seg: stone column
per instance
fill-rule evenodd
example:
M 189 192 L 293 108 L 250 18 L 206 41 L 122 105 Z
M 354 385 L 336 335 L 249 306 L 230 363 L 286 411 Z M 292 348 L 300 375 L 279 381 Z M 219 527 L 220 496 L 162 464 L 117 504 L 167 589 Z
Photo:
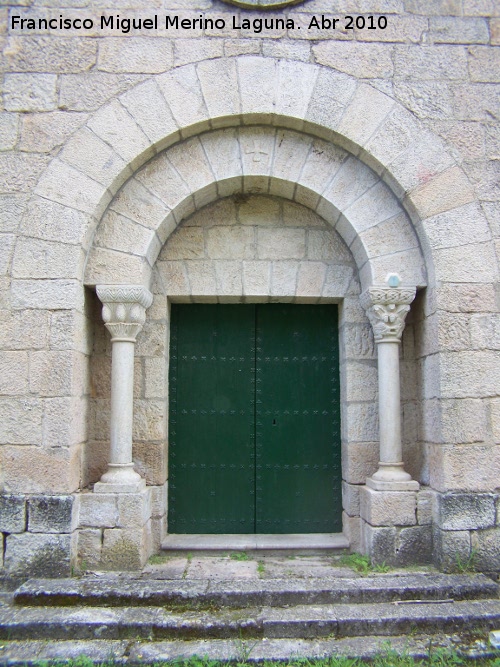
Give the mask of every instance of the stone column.
M 410 309 L 409 305 L 415 297 L 416 288 L 384 287 L 372 287 L 361 295 L 361 300 L 372 325 L 378 352 L 379 418 L 380 448 L 379 470 L 365 482 L 373 490 L 413 491 L 418 490 L 419 486 L 404 469 L 402 458 L 400 398 L 399 349 L 406 316 Z M 399 286 L 399 278 L 391 275 L 390 280 Z
M 110 433 L 110 460 L 107 471 L 94 486 L 94 491 L 98 493 L 107 493 L 114 492 L 131 493 L 141 491 L 145 486 L 145 480 L 134 470 L 132 456 L 133 387 L 134 383 L 134 353 L 136 338 L 145 321 L 145 310 L 152 304 L 152 294 L 142 286 L 124 285 L 106 285 L 96 287 L 98 296 L 103 304 L 103 317 L 105 325 L 111 334 L 112 352 L 111 404 Z

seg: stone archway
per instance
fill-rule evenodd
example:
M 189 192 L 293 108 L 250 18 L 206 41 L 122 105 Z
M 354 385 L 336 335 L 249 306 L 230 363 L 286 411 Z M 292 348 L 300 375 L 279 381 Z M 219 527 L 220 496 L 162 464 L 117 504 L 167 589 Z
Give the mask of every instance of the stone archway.
M 390 365 L 392 377 L 380 387 L 395 398 L 386 414 L 392 422 L 399 420 L 399 374 L 397 368 L 397 349 L 408 305 L 400 305 L 393 311 L 394 304 L 412 302 L 416 287 L 425 286 L 425 268 L 418 241 L 408 217 L 400 203 L 380 177 L 345 150 L 301 132 L 261 126 L 243 128 L 216 130 L 181 142 L 152 159 L 127 182 L 111 203 L 97 230 L 86 268 L 86 284 L 97 285 L 98 294 L 103 302 L 106 325 L 113 334 L 113 364 L 117 370 L 112 386 L 116 394 L 111 403 L 131 410 L 132 384 L 123 382 L 123 374 L 133 376 L 133 354 L 121 357 L 120 347 L 133 343 L 132 338 L 115 333 L 130 319 L 129 328 L 136 330 L 139 320 L 127 316 L 135 308 L 141 310 L 150 298 L 147 288 L 160 249 L 182 220 L 221 197 L 256 194 L 279 197 L 312 209 L 335 230 L 349 248 L 357 265 L 357 272 L 366 296 L 374 284 L 379 286 L 377 297 L 371 296 L 365 306 L 377 321 L 397 313 L 399 326 L 391 326 L 381 342 L 396 353 Z M 112 443 L 110 468 L 95 488 L 102 493 L 141 492 L 143 482 L 132 469 L 132 419 L 121 420 L 112 407 Z M 396 436 L 382 441 L 382 482 L 374 482 L 377 491 L 414 491 L 419 486 L 402 471 L 400 434 L 395 426 Z M 195 300 L 217 297 L 212 287 L 204 286 L 185 295 Z M 380 288 L 391 269 L 400 273 L 392 290 Z M 329 298 L 345 299 L 345 291 L 331 292 Z M 398 290 L 401 277 L 410 288 Z M 287 299 L 301 297 L 295 293 L 285 294 Z M 125 424 L 127 433 L 117 433 Z M 134 289 L 140 298 L 132 299 Z M 127 452 L 124 457 L 124 440 Z
M 105 282 L 119 283 L 120 263 L 128 256 L 126 276 L 141 276 L 134 284 L 148 286 L 150 267 L 162 239 L 135 226 L 135 249 L 144 243 L 140 252 L 127 255 L 116 239 L 104 240 L 105 231 L 113 236 L 112 225 L 99 224 L 111 201 L 137 170 L 159 152 L 183 140 L 219 129 L 259 124 L 302 132 L 342 147 L 379 175 L 405 211 L 401 228 L 410 232 L 402 247 L 418 238 L 416 255 L 425 262 L 429 284 L 434 286 L 444 282 L 463 282 L 472 270 L 478 282 L 487 284 L 496 278 L 495 262 L 487 259 L 488 248 L 473 244 L 460 254 L 460 262 L 455 262 L 453 239 L 467 233 L 467 216 L 471 211 L 478 221 L 484 220 L 474 204 L 474 193 L 463 173 L 440 140 L 428 133 L 408 112 L 383 93 L 350 78 L 319 66 L 243 56 L 182 67 L 143 83 L 103 107 L 71 139 L 40 179 L 17 241 L 13 263 L 12 296 L 17 307 L 39 306 L 42 291 L 44 307 L 81 311 L 85 266 L 98 267 L 97 254 L 116 262 L 114 278 Z M 387 271 L 383 262 L 392 255 L 374 251 L 376 240 L 360 233 L 349 242 L 363 273 L 363 287 L 369 287 Z M 54 239 L 31 242 L 29 228 L 34 217 L 50 217 L 54 223 Z M 27 258 L 40 250 L 48 260 L 34 277 L 26 274 Z M 450 245 L 442 244 L 437 227 L 454 228 Z M 207 189 L 193 187 L 201 202 L 215 185 L 215 177 Z M 187 209 L 174 208 L 179 220 L 193 207 L 189 196 L 184 199 Z M 314 190 L 305 185 L 298 200 L 310 206 L 307 199 Z M 81 327 L 81 318 L 74 317 L 71 324 L 75 341 Z M 439 364 L 432 365 L 432 383 L 441 383 Z M 424 285 L 426 278 L 421 275 L 409 284 Z M 438 418 L 429 437 L 441 429 Z M 71 388 L 78 396 L 80 389 L 76 379 Z M 88 270 L 86 282 L 96 284 Z M 162 211 L 163 220 L 167 220 L 169 211 Z M 68 483 L 74 489 L 75 474 Z M 333 201 L 333 216 L 339 211 Z M 476 257 L 483 257 L 479 266 Z

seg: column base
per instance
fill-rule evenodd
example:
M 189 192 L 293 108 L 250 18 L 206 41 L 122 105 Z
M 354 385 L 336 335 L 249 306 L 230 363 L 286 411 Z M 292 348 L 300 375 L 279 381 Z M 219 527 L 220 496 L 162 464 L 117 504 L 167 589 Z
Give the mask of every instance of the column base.
M 94 488 L 94 493 L 137 493 L 143 491 L 146 487 L 146 483 L 143 478 L 140 482 L 127 484 L 125 483 L 113 483 L 99 482 L 95 483 Z
M 136 493 L 146 489 L 146 481 L 133 469 L 133 463 L 129 464 L 108 464 L 108 470 L 94 486 L 94 493 Z
M 391 463 L 379 462 L 379 470 L 366 480 L 366 485 L 370 488 L 381 491 L 417 491 L 420 487 L 419 483 L 411 478 L 409 474 L 404 471 L 404 464 L 400 462 Z
M 399 481 L 395 480 L 389 481 L 378 480 L 373 478 L 367 478 L 365 485 L 374 490 L 381 491 L 419 491 L 420 485 L 416 480 Z

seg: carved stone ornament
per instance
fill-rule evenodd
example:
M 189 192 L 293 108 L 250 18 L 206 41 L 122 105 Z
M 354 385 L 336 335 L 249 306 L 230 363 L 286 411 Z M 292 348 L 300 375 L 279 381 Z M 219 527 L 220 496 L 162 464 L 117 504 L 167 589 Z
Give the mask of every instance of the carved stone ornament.
M 110 332 L 113 342 L 117 340 L 135 342 L 137 336 L 144 324 L 146 318 L 145 311 L 151 305 L 153 298 L 151 293 L 144 287 L 131 285 L 107 285 L 96 287 L 97 294 L 103 305 L 102 315 L 105 325 Z
M 261 9 L 259 10 L 267 9 L 271 10 L 297 4 L 305 0 L 222 0 L 227 3 L 239 7 L 249 9 Z
M 416 288 L 394 288 L 377 287 L 369 289 L 360 296 L 361 302 L 373 327 L 375 342 L 400 342 L 405 325 L 405 318 L 410 309 L 410 303 L 415 299 Z

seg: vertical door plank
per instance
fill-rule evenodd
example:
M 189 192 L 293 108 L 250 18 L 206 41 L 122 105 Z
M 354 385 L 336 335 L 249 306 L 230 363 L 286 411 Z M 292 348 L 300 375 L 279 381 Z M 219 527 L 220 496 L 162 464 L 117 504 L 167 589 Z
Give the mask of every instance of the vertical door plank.
M 255 331 L 255 307 L 246 305 L 172 305 L 170 380 L 169 457 L 169 533 L 253 533 L 255 529 L 254 519 L 255 491 L 254 453 Z
M 329 305 L 311 305 L 267 304 L 257 308 L 256 429 L 257 492 L 256 497 L 256 533 L 307 533 L 341 531 L 341 484 L 337 307 Z

